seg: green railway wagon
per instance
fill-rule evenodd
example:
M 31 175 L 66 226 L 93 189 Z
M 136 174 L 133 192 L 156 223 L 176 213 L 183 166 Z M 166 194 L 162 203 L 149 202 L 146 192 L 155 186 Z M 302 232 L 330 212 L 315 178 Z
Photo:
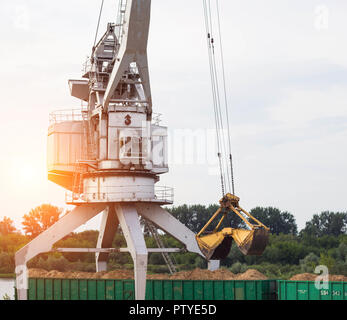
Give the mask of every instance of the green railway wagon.
M 162 280 L 147 280 L 146 296 L 146 300 L 277 300 L 277 280 L 254 280 L 249 281 L 233 280 Z M 134 280 L 87 279 L 55 279 L 29 278 L 28 300 L 134 300 L 135 296 Z
M 327 288 L 317 289 L 314 281 L 290 281 L 278 280 L 278 300 L 347 300 L 347 282 L 329 282 Z

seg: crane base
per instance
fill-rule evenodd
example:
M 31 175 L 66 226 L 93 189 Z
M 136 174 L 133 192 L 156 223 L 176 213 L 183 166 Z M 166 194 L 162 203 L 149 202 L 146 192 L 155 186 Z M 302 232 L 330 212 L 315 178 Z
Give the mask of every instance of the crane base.
M 15 253 L 17 298 L 20 300 L 27 300 L 28 279 L 27 272 L 27 262 L 39 254 L 52 251 L 53 245 L 57 242 L 94 217 L 103 211 L 103 215 L 97 247 L 100 249 L 105 248 L 110 248 L 118 225 L 120 225 L 127 243 L 127 250 L 131 255 L 134 262 L 135 284 L 135 296 L 136 300 L 144 300 L 146 291 L 146 279 L 148 250 L 146 246 L 142 229 L 139 217 L 141 216 L 150 221 L 157 227 L 169 234 L 185 245 L 186 250 L 203 256 L 195 240 L 195 234 L 189 229 L 156 203 L 109 203 L 107 204 L 85 204 L 76 207 L 48 229 L 42 233 L 21 249 Z M 106 270 L 109 253 L 102 250 L 96 250 L 96 265 L 98 271 Z

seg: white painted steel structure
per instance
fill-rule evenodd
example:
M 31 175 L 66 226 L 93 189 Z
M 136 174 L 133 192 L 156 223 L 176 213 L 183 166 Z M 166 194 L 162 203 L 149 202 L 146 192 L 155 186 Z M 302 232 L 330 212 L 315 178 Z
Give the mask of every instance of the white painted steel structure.
M 173 203 L 172 190 L 168 188 L 161 189 L 161 194 L 156 193 L 156 183 L 160 180 L 159 175 L 168 172 L 167 157 L 167 128 L 160 126 L 157 120 L 152 118 L 152 102 L 147 59 L 147 47 L 151 0 L 128 0 L 122 2 L 121 20 L 114 24 L 108 24 L 107 31 L 93 49 L 92 55 L 85 67 L 84 80 L 69 80 L 71 95 L 89 104 L 77 114 L 55 113 L 51 115 L 48 139 L 48 178 L 71 192 L 67 202 L 76 205 L 74 209 L 15 254 L 18 298 L 27 300 L 27 261 L 41 253 L 51 251 L 53 244 L 101 212 L 102 220 L 96 251 L 96 271 L 104 271 L 107 267 L 107 261 L 118 225 L 122 228 L 127 244 L 126 250 L 130 253 L 134 262 L 135 275 L 136 299 L 141 300 L 145 298 L 148 249 L 146 247 L 139 217 L 143 217 L 184 244 L 188 251 L 202 255 L 195 239 L 195 234 L 162 208 L 161 205 Z M 156 251 L 171 252 L 166 247 Z

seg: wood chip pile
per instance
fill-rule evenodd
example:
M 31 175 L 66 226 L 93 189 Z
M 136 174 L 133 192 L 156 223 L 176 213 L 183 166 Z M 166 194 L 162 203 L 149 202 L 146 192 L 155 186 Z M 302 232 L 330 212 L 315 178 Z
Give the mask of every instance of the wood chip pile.
M 147 278 L 151 280 L 265 280 L 269 279 L 265 275 L 254 269 L 250 269 L 243 273 L 235 274 L 226 269 L 221 269 L 214 271 L 196 268 L 196 269 L 189 271 L 181 271 L 172 275 L 168 274 L 148 274 Z M 48 271 L 41 269 L 29 269 L 29 278 L 44 278 L 67 279 L 123 279 L 134 279 L 134 274 L 132 270 L 116 270 L 108 272 L 91 273 L 87 272 L 70 272 Z M 303 274 L 298 274 L 289 279 L 295 281 L 315 281 L 318 275 L 314 274 L 305 273 Z M 329 275 L 329 281 L 347 281 L 347 277 L 342 275 Z
M 234 274 L 231 271 L 224 269 L 213 271 L 205 270 L 197 268 L 191 271 L 181 271 L 172 275 L 168 274 L 148 274 L 147 278 L 153 280 L 267 280 L 266 276 L 256 270 L 250 269 L 244 273 Z M 85 272 L 70 272 L 48 271 L 41 269 L 29 269 L 29 278 L 34 278 L 79 279 L 134 279 L 134 274 L 132 270 L 116 270 L 108 272 L 91 273 Z

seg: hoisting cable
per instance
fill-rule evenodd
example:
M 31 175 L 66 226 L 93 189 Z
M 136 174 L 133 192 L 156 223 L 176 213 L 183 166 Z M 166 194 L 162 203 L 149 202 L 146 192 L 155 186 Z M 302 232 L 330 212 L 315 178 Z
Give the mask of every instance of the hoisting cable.
M 215 52 L 215 44 L 213 34 L 213 23 L 211 7 L 211 2 L 212 1 L 208 0 L 209 22 L 210 20 L 210 31 L 212 35 L 212 52 L 211 50 L 212 56 L 213 70 L 214 74 L 216 90 L 218 119 L 219 119 L 220 124 L 220 130 L 221 130 L 220 134 L 222 142 L 223 156 L 224 171 L 226 167 L 227 179 L 229 188 L 229 192 L 231 188 L 230 177 L 229 166 L 224 161 L 228 161 L 224 157 L 226 155 L 227 151 L 225 139 L 225 134 L 223 122 L 223 118 L 224 118 L 222 114 L 221 102 L 219 84 L 219 80 L 216 61 Z
M 218 154 L 221 178 L 223 196 L 225 195 L 224 184 L 227 181 L 230 191 L 234 192 L 234 182 L 232 160 L 231 150 L 230 129 L 228 110 L 228 106 L 226 90 L 225 72 L 223 50 L 221 38 L 220 17 L 218 3 L 217 1 L 217 8 L 218 28 L 220 40 L 220 45 L 222 65 L 221 64 L 222 72 L 222 78 L 224 94 L 225 111 L 226 115 L 223 114 L 221 104 L 219 81 L 215 51 L 215 42 L 213 34 L 213 23 L 211 5 L 211 0 L 203 0 L 205 20 L 205 25 L 207 36 L 211 83 L 215 118 Z M 223 121 L 226 120 L 228 129 L 227 133 L 228 137 L 229 156 L 230 168 L 228 164 L 227 156 L 227 146 L 226 146 L 224 126 Z
M 203 0 L 205 20 L 205 25 L 207 37 L 207 42 L 209 61 L 210 71 L 211 83 L 213 102 L 214 110 L 215 122 L 217 141 L 217 154 L 219 161 L 220 176 L 221 180 L 222 196 L 226 195 L 225 194 L 224 183 L 225 178 L 223 169 L 221 149 L 220 136 L 219 137 L 220 131 L 220 123 L 218 114 L 218 110 L 216 92 L 215 81 L 214 76 L 215 74 L 213 69 L 212 54 L 212 46 L 214 41 L 211 34 L 210 25 L 208 15 L 208 11 L 207 7 L 206 0 Z
M 221 120 L 220 111 L 220 104 L 219 93 L 218 80 L 216 75 L 214 59 L 214 41 L 212 25 L 212 21 L 210 13 L 210 2 L 208 6 L 205 2 L 205 19 L 207 30 L 207 34 L 208 46 L 210 69 L 211 77 L 211 81 L 213 96 L 214 109 L 215 115 L 216 128 L 217 140 L 218 153 L 217 153 L 219 161 L 220 168 L 222 191 L 224 197 L 225 193 L 225 185 L 226 181 L 225 176 L 225 169 L 223 153 L 223 136 L 222 138 L 223 130 L 223 125 Z
M 101 18 L 103 9 L 104 1 L 105 0 L 102 0 L 100 9 L 98 21 L 96 31 L 94 43 L 93 47 L 95 47 L 98 35 L 100 23 Z
M 236 195 L 235 194 L 234 174 L 233 165 L 232 149 L 231 144 L 231 134 L 229 116 L 229 111 L 227 94 L 226 87 L 225 69 L 224 60 L 223 45 L 220 18 L 219 2 L 216 0 L 217 22 L 218 20 L 219 41 L 220 47 L 221 63 L 223 82 L 224 95 L 225 105 L 225 109 L 227 125 L 228 135 L 229 155 L 230 169 L 230 173 L 232 188 L 232 194 Z

